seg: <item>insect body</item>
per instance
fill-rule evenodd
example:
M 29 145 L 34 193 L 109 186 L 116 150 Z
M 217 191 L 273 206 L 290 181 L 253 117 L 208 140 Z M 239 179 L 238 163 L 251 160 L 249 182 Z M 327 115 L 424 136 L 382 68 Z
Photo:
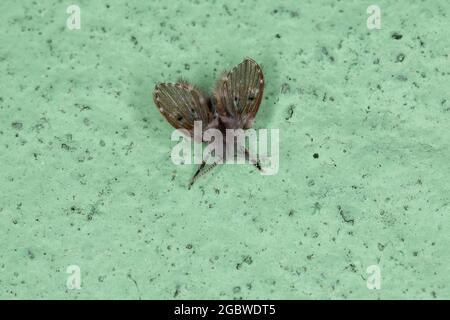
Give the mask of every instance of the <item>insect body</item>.
M 202 121 L 203 131 L 210 129 L 216 129 L 221 131 L 225 138 L 227 129 L 241 129 L 245 130 L 251 128 L 262 99 L 264 86 L 264 80 L 261 68 L 255 61 L 250 58 L 246 58 L 230 71 L 223 74 L 218 81 L 211 97 L 206 98 L 199 89 L 185 81 L 180 81 L 176 83 L 163 83 L 156 85 L 153 95 L 154 102 L 160 112 L 175 129 L 186 129 L 194 140 L 194 121 Z M 217 163 L 208 164 L 204 160 L 190 181 L 189 189 L 197 178 L 215 167 Z M 244 151 L 245 157 L 251 161 L 261 171 L 259 160 L 251 155 L 244 146 L 240 146 Z M 225 149 L 235 142 L 233 137 L 233 141 L 223 140 Z

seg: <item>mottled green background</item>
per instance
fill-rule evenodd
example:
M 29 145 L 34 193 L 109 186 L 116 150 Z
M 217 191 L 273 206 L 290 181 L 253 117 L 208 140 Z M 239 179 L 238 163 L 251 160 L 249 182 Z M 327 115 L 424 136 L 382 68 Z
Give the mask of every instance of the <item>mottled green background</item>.
M 388 298 L 441 299 L 450 297 L 449 138 L 450 108 L 449 1 L 142 1 L 79 1 L 82 29 L 70 31 L 66 26 L 68 1 L 4 1 L 0 2 L 0 298 L 60 298 L 64 299 L 99 298 L 176 298 L 365 299 Z M 208 90 L 220 72 L 240 62 L 247 55 L 262 65 L 266 80 L 265 95 L 254 128 L 280 128 L 280 172 L 275 176 L 262 176 L 251 166 L 222 166 L 198 181 L 191 191 L 185 187 L 196 167 L 174 165 L 170 160 L 172 130 L 153 105 L 151 95 L 155 82 L 176 80 L 180 75 Z M 381 30 L 368 30 L 366 8 L 373 3 L 381 7 Z M 378 264 L 382 274 L 381 290 L 368 290 L 366 267 Z M 80 265 L 82 288 L 70 291 L 66 286 L 68 265 Z

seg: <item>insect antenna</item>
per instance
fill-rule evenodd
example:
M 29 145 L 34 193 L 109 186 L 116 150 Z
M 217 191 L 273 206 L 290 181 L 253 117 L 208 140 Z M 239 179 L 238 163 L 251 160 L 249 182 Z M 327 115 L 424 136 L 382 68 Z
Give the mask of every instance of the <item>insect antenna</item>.
M 201 165 L 199 167 L 194 175 L 191 179 L 188 186 L 188 189 L 190 189 L 196 180 L 217 166 L 217 163 L 207 164 L 206 163 L 204 160 Z

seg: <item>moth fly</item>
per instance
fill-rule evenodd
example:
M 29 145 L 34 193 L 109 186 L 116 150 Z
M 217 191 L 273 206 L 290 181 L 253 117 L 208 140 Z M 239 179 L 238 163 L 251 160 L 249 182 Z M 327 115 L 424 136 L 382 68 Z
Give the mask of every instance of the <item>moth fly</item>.
M 235 146 L 235 139 L 226 139 L 226 129 L 240 130 L 245 130 L 251 128 L 262 99 L 264 86 L 264 78 L 260 66 L 250 58 L 245 58 L 242 62 L 234 67 L 229 71 L 222 74 L 218 80 L 211 96 L 205 97 L 199 89 L 186 81 L 182 80 L 175 83 L 160 83 L 155 86 L 153 97 L 155 105 L 168 122 L 176 129 L 186 129 L 191 137 L 200 142 L 205 140 L 194 136 L 194 121 L 201 121 L 203 133 L 209 129 L 218 129 L 224 137 L 223 142 L 223 151 Z M 198 178 L 216 166 L 217 162 L 209 164 L 204 158 L 189 183 L 189 189 Z M 245 156 L 258 170 L 262 170 L 258 157 L 251 154 L 245 146 L 238 146 Z

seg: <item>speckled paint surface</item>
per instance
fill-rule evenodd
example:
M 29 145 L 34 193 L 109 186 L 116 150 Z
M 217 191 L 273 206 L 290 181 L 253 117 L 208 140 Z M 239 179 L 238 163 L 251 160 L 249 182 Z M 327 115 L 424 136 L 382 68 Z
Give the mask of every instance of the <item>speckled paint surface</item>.
M 450 297 L 449 249 L 450 173 L 450 114 L 449 1 L 224 1 L 22 1 L 0 1 L 0 299 L 92 299 L 96 298 L 119 299 L 248 299 L 445 299 Z M 154 106 L 151 96 L 155 83 L 184 77 L 208 91 L 220 72 L 240 62 L 247 55 L 262 65 L 266 81 L 264 97 L 254 128 L 280 128 L 280 171 L 274 176 L 261 176 L 251 165 L 222 166 L 199 180 L 190 191 L 186 188 L 195 166 L 175 166 L 170 159 L 172 130 Z M 381 30 L 369 30 L 366 25 L 368 5 L 377 4 L 381 9 Z M 73 3 L 81 8 L 81 30 L 68 30 L 66 8 Z M 366 269 L 373 264 L 381 269 L 381 289 L 368 290 Z M 68 265 L 81 267 L 81 289 L 71 289 L 66 286 Z

